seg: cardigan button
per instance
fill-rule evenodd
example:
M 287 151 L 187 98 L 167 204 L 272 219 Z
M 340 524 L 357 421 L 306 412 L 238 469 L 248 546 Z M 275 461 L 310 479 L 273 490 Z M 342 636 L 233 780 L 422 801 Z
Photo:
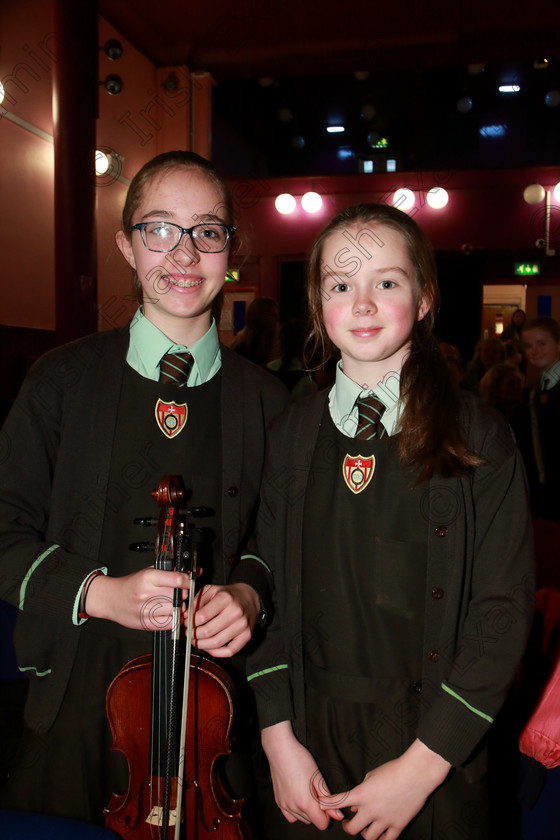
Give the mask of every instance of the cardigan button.
M 436 648 L 430 652 L 429 657 L 430 662 L 435 663 L 438 661 L 439 656 L 439 652 Z
M 439 538 L 442 538 L 448 535 L 448 528 L 443 525 L 441 525 L 436 527 L 435 531 L 435 535 Z
M 420 681 L 416 681 L 411 684 L 410 688 L 412 692 L 418 694 L 422 692 L 422 684 Z
M 444 591 L 443 589 L 439 587 L 435 587 L 432 591 L 431 595 L 434 600 L 441 600 L 444 596 Z
M 237 497 L 239 490 L 237 486 L 230 486 L 227 491 L 229 496 L 233 498 Z

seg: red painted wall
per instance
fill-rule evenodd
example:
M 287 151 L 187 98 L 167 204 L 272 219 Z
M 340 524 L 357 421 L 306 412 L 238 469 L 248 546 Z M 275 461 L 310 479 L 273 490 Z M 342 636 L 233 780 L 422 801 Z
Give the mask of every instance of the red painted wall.
M 237 262 L 243 261 L 241 280 L 266 296 L 278 293 L 278 260 L 304 258 L 315 235 L 329 218 L 345 206 L 361 201 L 388 201 L 396 187 L 406 185 L 418 191 L 420 206 L 415 216 L 438 250 L 458 251 L 466 244 L 476 252 L 506 254 L 508 267 L 514 257 L 540 259 L 549 267 L 546 283 L 557 283 L 556 258 L 546 258 L 533 245 L 542 234 L 543 209 L 524 204 L 523 188 L 534 181 L 550 187 L 560 179 L 560 168 L 505 171 L 342 176 L 319 178 L 236 180 L 233 185 L 243 243 Z M 0 110 L 0 256 L 4 291 L 0 299 L 0 325 L 54 330 L 53 166 L 52 127 L 52 68 L 56 59 L 57 36 L 52 32 L 51 0 L 4 0 L 0 5 L 1 50 L 0 77 L 7 89 L 6 111 L 23 126 Z M 100 51 L 99 80 L 112 72 L 123 78 L 123 92 L 112 97 L 100 86 L 99 99 L 98 145 L 118 152 L 124 158 L 120 176 L 97 180 L 98 299 L 101 329 L 124 323 L 135 306 L 130 300 L 130 272 L 113 243 L 129 178 L 153 155 L 175 147 L 190 148 L 190 98 L 187 69 L 175 68 L 179 86 L 173 91 L 162 86 L 172 68 L 157 69 L 104 21 L 100 19 L 99 44 L 114 36 L 123 42 L 123 57 L 112 62 Z M 323 211 L 312 216 L 299 209 L 291 216 L 280 216 L 274 208 L 274 199 L 279 192 L 289 192 L 299 197 L 310 188 L 324 196 Z M 451 196 L 447 208 L 436 212 L 425 205 L 423 195 L 431 186 L 444 186 Z M 560 251 L 560 210 L 554 210 L 551 245 Z M 492 281 L 513 281 L 507 267 Z M 26 129 L 26 124 L 47 136 L 40 136 Z

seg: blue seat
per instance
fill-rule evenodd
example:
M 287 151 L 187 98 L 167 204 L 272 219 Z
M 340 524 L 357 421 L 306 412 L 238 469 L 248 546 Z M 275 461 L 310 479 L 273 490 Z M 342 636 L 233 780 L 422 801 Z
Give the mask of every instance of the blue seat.
M 119 840 L 118 836 L 113 832 L 107 829 L 78 820 L 70 819 L 39 814 L 6 810 L 0 810 L 0 836 L 6 840 Z

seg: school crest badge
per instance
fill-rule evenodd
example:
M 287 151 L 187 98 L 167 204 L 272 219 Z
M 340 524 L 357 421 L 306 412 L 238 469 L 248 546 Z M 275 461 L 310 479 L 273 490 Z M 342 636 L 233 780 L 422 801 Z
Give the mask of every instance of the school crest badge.
M 364 457 L 360 455 L 356 456 L 351 456 L 347 454 L 344 459 L 343 464 L 343 475 L 347 486 L 354 494 L 358 494 L 366 488 L 372 478 L 375 468 L 375 456 Z
M 178 404 L 174 402 L 167 403 L 158 398 L 155 409 L 155 415 L 158 426 L 164 435 L 169 438 L 173 438 L 179 434 L 185 426 L 188 415 L 188 411 L 187 404 Z

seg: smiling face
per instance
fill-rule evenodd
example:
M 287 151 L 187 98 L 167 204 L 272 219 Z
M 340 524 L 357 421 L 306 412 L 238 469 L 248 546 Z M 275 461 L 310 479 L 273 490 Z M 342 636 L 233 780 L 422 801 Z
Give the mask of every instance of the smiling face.
M 168 253 L 150 251 L 145 247 L 139 229 L 128 234 L 123 231 L 117 232 L 117 244 L 128 262 L 136 272 L 142 291 L 144 315 L 172 340 L 188 346 L 203 336 L 210 326 L 212 302 L 223 286 L 228 265 L 229 248 L 219 253 L 202 253 L 195 249 L 188 235 L 184 235 L 177 248 Z M 141 200 L 133 213 L 132 225 L 147 221 L 166 221 L 187 228 L 205 221 L 228 222 L 223 216 L 223 198 L 216 184 L 201 170 L 182 167 L 153 175 L 144 186 Z
M 545 371 L 552 367 L 560 358 L 560 342 L 558 342 L 549 330 L 541 327 L 535 327 L 524 331 L 522 336 L 523 340 L 524 348 L 528 361 L 541 371 Z
M 364 222 L 333 232 L 325 241 L 322 253 L 322 310 L 325 329 L 330 339 L 340 349 L 344 373 L 359 385 L 374 388 L 388 372 L 400 371 L 410 349 L 411 334 L 415 322 L 424 317 L 430 305 L 419 293 L 415 269 L 411 262 L 403 235 L 387 226 Z

